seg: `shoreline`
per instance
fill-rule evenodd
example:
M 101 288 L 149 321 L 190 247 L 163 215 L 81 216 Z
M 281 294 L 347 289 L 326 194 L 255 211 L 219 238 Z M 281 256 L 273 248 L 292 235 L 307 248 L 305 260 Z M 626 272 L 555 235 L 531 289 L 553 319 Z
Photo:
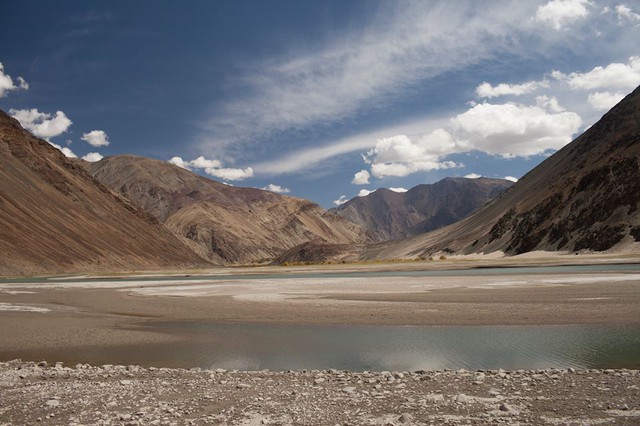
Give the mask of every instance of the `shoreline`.
M 354 372 L 335 370 L 310 370 L 283 372 L 153 368 L 118 365 L 91 366 L 81 363 L 70 369 L 62 364 L 32 363 L 14 360 L 0 364 L 0 390 L 3 396 L 0 419 L 11 424 L 124 424 L 131 425 L 154 424 L 224 424 L 235 425 L 292 424 L 419 425 L 448 423 L 454 425 L 500 423 L 519 424 L 637 424 L 640 419 L 640 371 L 624 370 L 601 370 L 547 369 L 543 370 L 421 371 Z

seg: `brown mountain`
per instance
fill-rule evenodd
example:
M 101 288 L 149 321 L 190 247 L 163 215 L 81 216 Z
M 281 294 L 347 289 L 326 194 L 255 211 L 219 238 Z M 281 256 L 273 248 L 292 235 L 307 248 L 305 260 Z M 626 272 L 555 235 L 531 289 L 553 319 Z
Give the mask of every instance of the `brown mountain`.
M 640 238 L 640 88 L 637 88 L 584 133 L 531 171 L 493 202 L 465 219 L 447 227 L 409 239 L 370 247 L 362 256 L 368 258 L 390 258 L 423 256 L 443 250 L 460 253 L 503 251 L 509 254 L 518 254 L 535 250 L 600 251 L 625 248 L 633 244 L 638 250 Z
M 120 155 L 104 159 L 86 166 L 89 172 L 99 181 L 125 196 L 160 220 L 173 232 L 201 254 L 215 262 L 228 263 L 245 263 L 271 259 L 294 246 L 311 241 L 328 243 L 349 244 L 365 241 L 365 231 L 358 226 L 332 213 L 309 201 L 258 189 L 229 186 L 206 178 L 163 161 L 128 155 Z
M 152 269 L 175 267 L 205 266 L 205 261 L 179 241 L 158 221 L 99 183 L 76 162 L 70 161 L 58 150 L 24 130 L 17 121 L 0 110 L 0 274 L 5 275 Z
M 457 222 L 499 195 L 514 183 L 506 180 L 483 178 L 474 179 L 460 178 L 446 178 L 433 184 L 423 184 L 412 188 L 406 192 L 400 193 L 382 188 L 366 196 L 353 198 L 346 203 L 331 211 L 361 226 L 367 230 L 370 241 L 379 242 L 421 234 Z

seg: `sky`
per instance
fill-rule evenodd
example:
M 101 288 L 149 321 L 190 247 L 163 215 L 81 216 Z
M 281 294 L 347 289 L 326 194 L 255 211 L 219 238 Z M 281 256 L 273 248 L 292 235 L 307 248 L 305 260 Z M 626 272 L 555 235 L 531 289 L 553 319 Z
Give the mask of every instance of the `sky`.
M 6 0 L 0 18 L 0 109 L 17 118 L 25 128 L 70 155 L 97 162 L 103 157 L 127 153 L 167 161 L 230 185 L 256 187 L 312 200 L 328 208 L 382 187 L 403 191 L 421 183 L 433 183 L 445 177 L 496 177 L 516 180 L 592 125 L 610 108 L 640 84 L 640 0 L 443 1 L 296 0 L 138 1 L 58 1 Z

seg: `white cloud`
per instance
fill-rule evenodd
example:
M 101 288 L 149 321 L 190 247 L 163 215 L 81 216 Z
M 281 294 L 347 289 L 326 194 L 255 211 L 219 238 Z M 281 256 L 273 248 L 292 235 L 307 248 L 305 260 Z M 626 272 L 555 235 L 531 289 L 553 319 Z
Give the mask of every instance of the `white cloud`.
M 401 187 L 390 187 L 388 189 L 394 192 L 403 193 L 408 191 L 408 189 Z
M 617 15 L 620 22 L 627 21 L 636 22 L 640 23 L 640 14 L 635 12 L 628 6 L 624 4 L 618 4 L 615 9 Z
M 490 83 L 484 82 L 476 87 L 476 93 L 479 97 L 486 98 L 490 98 L 508 95 L 515 95 L 517 96 L 532 93 L 541 88 L 545 88 L 549 86 L 548 82 L 544 81 L 530 81 L 520 84 L 513 84 L 501 83 L 496 86 L 492 86 Z
M 91 152 L 82 157 L 83 160 L 90 162 L 96 162 L 101 160 L 104 158 L 100 153 L 96 152 Z
M 515 183 L 516 182 L 518 181 L 518 178 L 511 176 L 505 176 L 504 179 Z
M 338 199 L 334 200 L 333 199 L 333 204 L 337 206 L 343 205 L 344 204 L 349 201 L 346 197 L 346 195 L 341 195 Z
M 358 194 L 357 196 L 360 197 L 364 197 L 376 191 L 374 190 L 361 189 Z
M 177 166 L 187 170 L 191 170 L 189 166 L 189 162 L 184 161 L 181 157 L 177 156 L 175 156 L 168 160 L 169 164 L 170 163 Z
M 29 87 L 28 83 L 21 77 L 17 77 L 18 85 L 16 86 L 13 80 L 9 74 L 5 74 L 3 65 L 0 61 L 0 98 L 5 97 L 9 91 L 21 89 L 26 91 Z
M 584 73 L 574 72 L 567 75 L 558 71 L 554 71 L 551 75 L 556 79 L 567 82 L 572 89 L 582 89 L 586 90 L 601 89 L 621 89 L 630 91 L 636 88 L 640 83 L 640 56 L 631 56 L 629 60 L 628 64 L 618 63 L 612 63 L 604 67 L 598 66 L 589 71 Z
M 625 97 L 625 93 L 617 92 L 613 93 L 604 91 L 606 92 L 595 92 L 588 95 L 588 101 L 591 106 L 596 110 L 601 111 L 607 111 L 613 107 Z
M 559 103 L 556 97 L 551 97 L 546 95 L 536 96 L 536 104 L 540 107 L 556 113 L 565 111 L 565 108 L 559 105 Z
M 108 135 L 104 131 L 100 130 L 94 130 L 87 133 L 83 133 L 81 140 L 85 141 L 90 145 L 94 147 L 108 146 L 110 143 L 108 139 Z
M 352 184 L 361 185 L 369 184 L 370 174 L 367 170 L 362 170 L 356 173 L 355 174 L 353 179 L 351 182 Z
M 24 128 L 32 132 L 35 136 L 47 139 L 57 136 L 67 131 L 67 130 L 72 123 L 62 111 L 57 111 L 55 116 L 41 112 L 36 109 L 29 109 L 23 110 L 9 109 L 10 115 L 17 119 Z
M 475 173 L 471 173 L 464 176 L 464 177 L 468 179 L 477 179 L 482 177 L 482 175 Z
M 286 193 L 290 193 L 290 189 L 274 184 L 270 184 L 265 187 L 261 188 L 261 189 L 281 194 Z
M 416 140 L 411 140 L 407 135 L 398 135 L 377 140 L 375 147 L 367 152 L 365 156 L 365 161 L 371 164 L 371 173 L 378 178 L 386 176 L 406 176 L 416 172 L 451 168 L 459 166 L 455 163 L 450 161 L 442 161 L 441 158 L 452 152 L 460 152 L 460 145 L 455 141 L 450 133 L 443 129 L 438 129 Z
M 237 76 L 235 83 L 242 88 L 242 95 L 211 110 L 211 118 L 203 123 L 199 148 L 234 158 L 246 156 L 248 144 L 257 157 L 262 154 L 254 141 L 280 133 L 352 117 L 378 106 L 380 100 L 401 99 L 423 81 L 503 54 L 530 55 L 532 50 L 524 51 L 518 41 L 523 38 L 528 39 L 532 32 L 545 34 L 525 18 L 535 14 L 536 5 L 531 2 L 514 1 L 506 5 L 502 2 L 450 1 L 429 2 L 377 2 L 378 12 L 356 30 L 336 32 L 334 37 L 324 39 L 321 45 L 290 45 L 290 50 L 279 56 L 272 56 L 259 63 L 244 65 L 245 73 Z
M 72 151 L 72 150 L 67 147 L 63 147 L 59 145 L 52 142 L 48 141 L 49 144 L 62 152 L 66 157 L 71 158 L 77 158 L 77 154 L 76 156 Z
M 588 7 L 592 3 L 588 0 L 552 0 L 537 9 L 534 20 L 550 25 L 556 30 L 560 30 L 567 25 L 587 17 L 589 13 Z
M 189 166 L 202 169 L 209 168 L 218 168 L 222 166 L 222 164 L 219 160 L 211 159 L 207 159 L 203 156 L 199 156 L 198 158 L 189 162 Z
M 528 156 L 540 154 L 549 149 L 558 149 L 571 141 L 573 136 L 579 129 L 582 123 L 580 116 L 573 112 L 551 113 L 537 106 L 528 106 L 511 103 L 501 104 L 494 104 L 484 103 L 475 106 L 466 112 L 453 118 L 451 122 L 453 131 L 457 138 L 468 141 L 469 147 L 490 154 L 507 157 L 518 156 Z
M 231 181 L 242 180 L 252 177 L 254 173 L 252 168 L 250 167 L 244 169 L 236 168 L 206 168 L 204 172 L 212 176 L 220 178 L 224 180 L 233 180 Z

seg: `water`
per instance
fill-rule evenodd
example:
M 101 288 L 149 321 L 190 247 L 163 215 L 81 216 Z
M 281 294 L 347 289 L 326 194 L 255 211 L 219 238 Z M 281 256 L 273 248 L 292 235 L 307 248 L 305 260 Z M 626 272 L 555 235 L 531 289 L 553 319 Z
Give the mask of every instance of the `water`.
M 128 348 L 128 356 L 142 356 L 148 365 L 176 365 L 192 367 L 250 370 L 326 369 L 331 368 L 361 371 L 399 370 L 403 371 L 453 369 L 500 369 L 585 368 L 640 368 L 640 329 L 636 327 L 570 326 L 305 326 L 248 324 L 221 324 L 175 322 L 152 324 L 152 330 L 180 334 L 186 341 L 136 353 L 136 349 Z
M 40 278 L 36 277 L 18 278 L 8 278 L 0 279 L 0 283 L 30 283 L 47 282 L 66 283 L 82 282 L 119 281 L 126 282 L 133 281 L 137 282 L 156 281 L 223 280 L 290 279 L 313 278 L 343 278 L 366 277 L 436 277 L 459 276 L 493 276 L 519 274 L 527 275 L 567 273 L 616 272 L 640 272 L 640 263 L 624 264 L 575 265 L 559 266 L 505 267 L 482 267 L 466 269 L 435 270 L 431 269 L 400 271 L 368 271 L 312 273 L 298 272 L 270 274 L 271 273 L 253 274 L 211 275 L 184 275 L 132 276 L 97 278 L 68 276 L 70 277 Z

